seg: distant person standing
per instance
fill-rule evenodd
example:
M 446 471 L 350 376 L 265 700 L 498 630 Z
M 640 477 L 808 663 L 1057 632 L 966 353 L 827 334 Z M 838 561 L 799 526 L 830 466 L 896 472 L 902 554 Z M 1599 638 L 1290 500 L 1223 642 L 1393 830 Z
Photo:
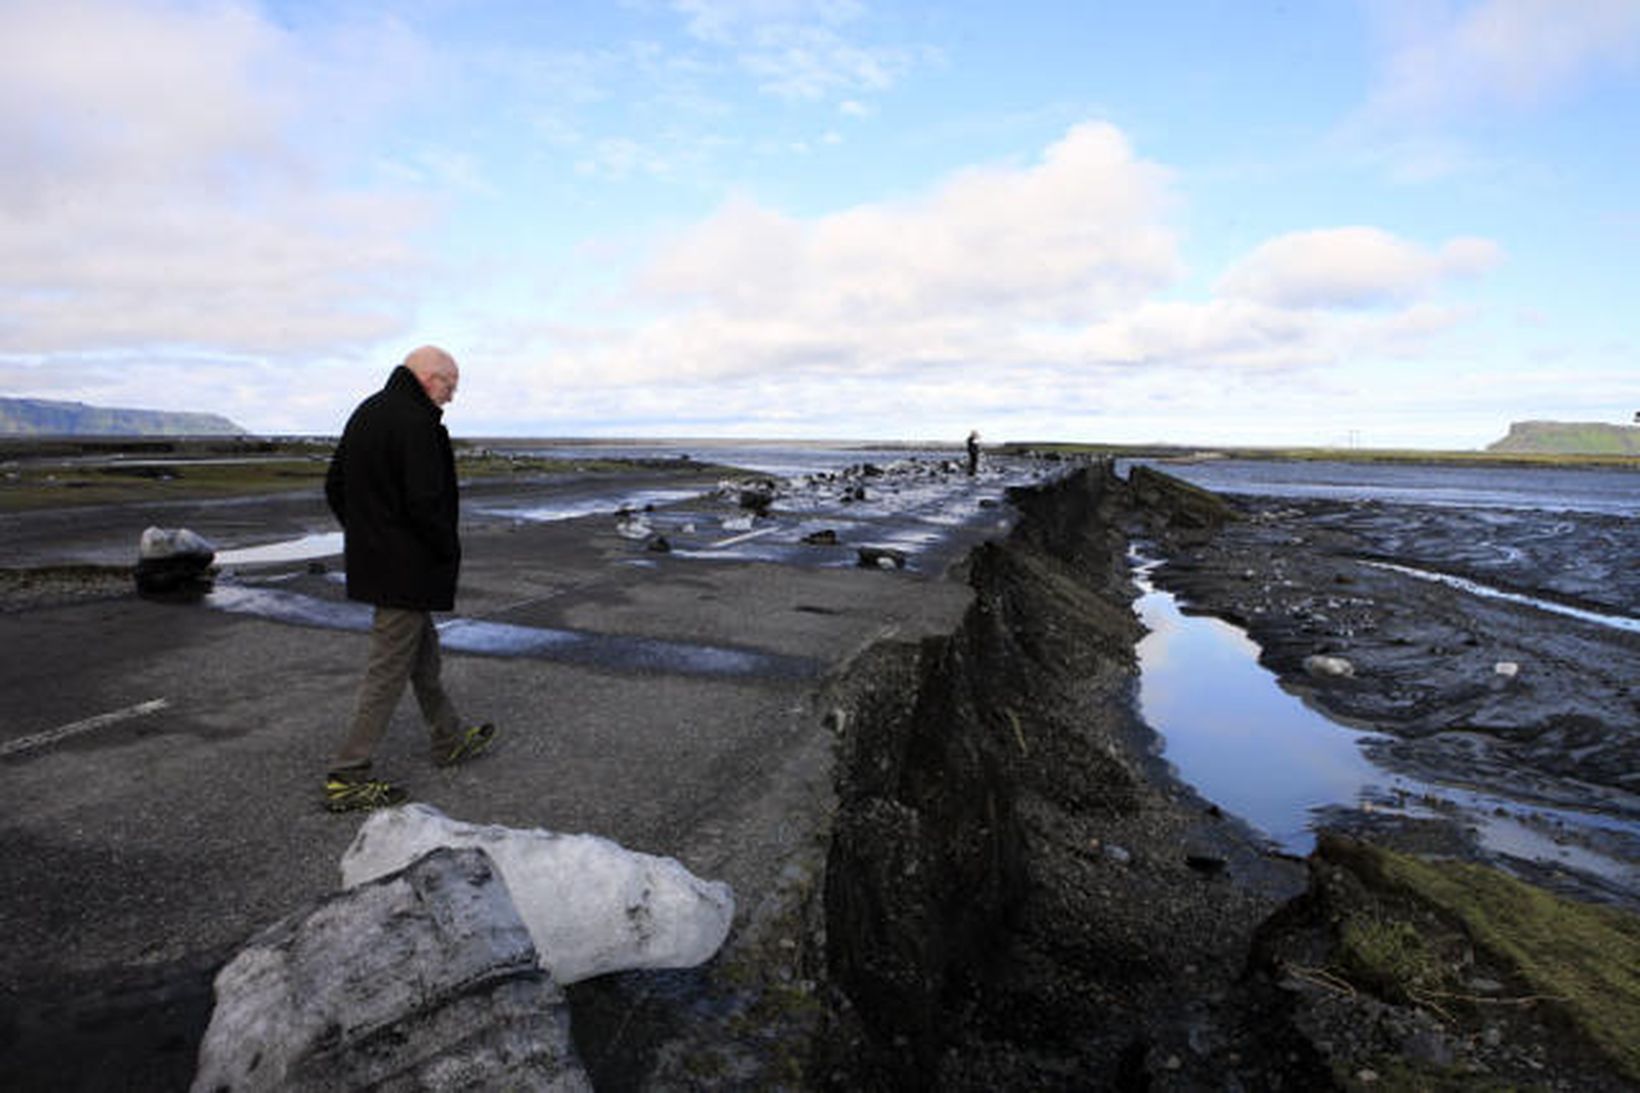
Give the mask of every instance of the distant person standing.
M 976 429 L 969 433 L 966 443 L 967 451 L 967 475 L 974 476 L 977 472 L 980 453 L 979 439 L 980 435 Z
M 371 761 L 408 681 L 431 734 L 431 755 L 437 765 L 457 764 L 480 754 L 494 738 L 495 726 L 487 723 L 464 728 L 442 684 L 439 640 L 430 612 L 453 610 L 461 553 L 458 530 L 458 486 L 451 443 L 441 418 L 459 383 L 459 368 L 450 353 L 431 345 L 413 350 L 391 374 L 382 390 L 364 400 L 350 416 L 327 471 L 326 498 L 344 531 L 347 597 L 374 605 L 370 650 L 351 727 L 325 778 L 325 805 L 334 812 L 396 805 L 407 797 L 403 788 L 370 776 Z

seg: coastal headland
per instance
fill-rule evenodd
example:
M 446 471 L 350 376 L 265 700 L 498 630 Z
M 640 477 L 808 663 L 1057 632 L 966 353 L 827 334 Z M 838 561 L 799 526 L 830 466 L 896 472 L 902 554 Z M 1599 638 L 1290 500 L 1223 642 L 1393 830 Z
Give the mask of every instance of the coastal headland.
M 1425 1088 L 1432 1082 L 1625 1090 L 1639 1084 L 1636 894 L 1622 884 L 1508 858 L 1475 837 L 1460 814 L 1360 811 L 1342 816 L 1308 861 L 1284 854 L 1175 778 L 1138 711 L 1133 547 L 1160 558 L 1155 578 L 1194 609 L 1236 619 L 1264 646 L 1266 664 L 1321 707 L 1384 730 L 1387 760 L 1436 778 L 1459 770 L 1495 789 L 1634 821 L 1636 635 L 1577 622 L 1549 628 L 1529 604 L 1478 598 L 1394 566 L 1475 578 L 1594 610 L 1636 603 L 1628 574 L 1545 572 L 1543 556 L 1465 557 L 1473 516 L 1367 506 L 1233 503 L 1154 472 L 1024 458 L 993 462 L 976 481 L 937 463 L 772 483 L 697 464 L 474 474 L 465 496 L 466 567 L 445 674 L 464 707 L 505 727 L 497 755 L 455 772 L 427 767 L 409 702 L 379 763 L 417 797 L 462 820 L 601 834 L 733 885 L 740 910 L 727 948 L 703 969 L 593 979 L 570 990 L 576 1046 L 599 1088 Z M 334 532 L 310 486 L 248 496 L 7 508 L 0 622 L 0 798 L 5 799 L 0 1085 L 21 1089 L 179 1088 L 190 1078 L 215 971 L 249 935 L 338 886 L 338 861 L 359 823 L 318 808 L 318 774 L 348 711 L 364 642 L 335 581 L 335 556 L 225 563 L 210 594 L 184 603 L 137 597 L 128 565 L 143 526 L 189 526 L 231 553 Z M 1625 550 L 1622 523 L 1574 522 L 1587 549 Z M 1350 659 L 1349 676 L 1306 671 L 1315 654 Z M 1602 849 L 1633 864 L 1634 849 L 1616 829 Z M 544 654 L 526 635 L 573 635 Z M 1535 930 L 1562 946 L 1546 963 Z

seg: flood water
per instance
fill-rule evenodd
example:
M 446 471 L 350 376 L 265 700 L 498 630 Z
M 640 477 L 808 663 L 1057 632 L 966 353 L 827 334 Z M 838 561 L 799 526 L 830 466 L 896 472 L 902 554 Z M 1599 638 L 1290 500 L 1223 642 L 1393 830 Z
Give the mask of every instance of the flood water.
M 1363 734 L 1338 725 L 1281 688 L 1275 676 L 1258 664 L 1259 646 L 1237 627 L 1212 617 L 1183 615 L 1173 595 L 1151 588 L 1140 569 L 1139 615 L 1149 632 L 1139 643 L 1141 713 L 1163 737 L 1165 757 L 1183 779 L 1217 805 L 1254 825 L 1287 851 L 1304 855 L 1313 847 L 1312 812 L 1320 807 L 1358 802 L 1365 790 L 1386 778 L 1361 752 Z
M 1139 644 L 1141 714 L 1161 738 L 1163 759 L 1205 798 L 1255 827 L 1284 851 L 1302 856 L 1314 848 L 1315 832 L 1329 810 L 1344 808 L 1422 818 L 1461 812 L 1478 844 L 1491 852 L 1591 874 L 1640 896 L 1640 866 L 1631 852 L 1602 853 L 1593 846 L 1640 847 L 1640 824 L 1594 813 L 1530 805 L 1462 788 L 1419 782 L 1387 770 L 1370 760 L 1367 749 L 1380 737 L 1338 724 L 1282 687 L 1277 677 L 1258 663 L 1259 647 L 1238 627 L 1213 617 L 1182 613 L 1173 595 L 1152 587 L 1143 562 L 1135 570 L 1142 593 L 1136 608 L 1149 632 Z M 1591 847 L 1561 838 L 1568 831 L 1590 836 Z
M 1468 507 L 1533 509 L 1640 516 L 1640 470 L 1621 468 L 1573 468 L 1518 466 L 1225 459 L 1175 463 L 1139 460 L 1193 484 L 1219 493 Z M 1119 471 L 1127 461 L 1118 461 Z

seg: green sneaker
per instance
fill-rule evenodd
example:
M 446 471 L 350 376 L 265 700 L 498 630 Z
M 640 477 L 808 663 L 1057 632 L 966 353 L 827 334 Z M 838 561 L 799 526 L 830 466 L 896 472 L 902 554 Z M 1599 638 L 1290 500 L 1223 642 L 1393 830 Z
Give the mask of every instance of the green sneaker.
M 361 774 L 342 771 L 329 773 L 325 783 L 325 806 L 328 811 L 341 812 L 378 809 L 403 803 L 409 796 L 404 789 L 391 783 Z
M 495 738 L 497 731 L 493 724 L 488 722 L 469 727 L 452 744 L 436 747 L 433 758 L 436 765 L 443 767 L 458 765 L 476 757 L 484 752 Z

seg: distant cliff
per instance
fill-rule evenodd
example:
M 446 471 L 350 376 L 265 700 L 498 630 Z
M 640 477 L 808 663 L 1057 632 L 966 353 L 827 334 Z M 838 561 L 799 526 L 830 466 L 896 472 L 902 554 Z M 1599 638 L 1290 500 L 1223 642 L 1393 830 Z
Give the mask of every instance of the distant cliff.
M 179 435 L 184 436 L 228 435 L 243 434 L 247 431 L 231 420 L 216 414 L 97 407 L 81 403 L 0 397 L 0 435 L 69 436 Z
M 1505 437 L 1487 446 L 1487 452 L 1504 453 L 1619 455 L 1640 455 L 1640 427 L 1619 424 L 1540 421 L 1513 422 Z

